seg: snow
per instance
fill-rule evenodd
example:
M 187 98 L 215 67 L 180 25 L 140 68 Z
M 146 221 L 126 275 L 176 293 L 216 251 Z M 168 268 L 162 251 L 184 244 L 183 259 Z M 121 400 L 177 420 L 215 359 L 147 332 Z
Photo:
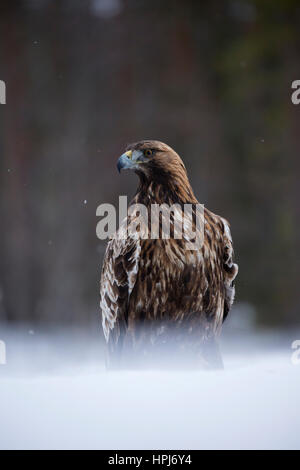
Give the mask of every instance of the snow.
M 190 371 L 162 370 L 106 372 L 103 363 L 103 347 L 98 338 L 98 331 L 92 338 L 64 333 L 43 335 L 36 331 L 34 335 L 30 335 L 27 328 L 26 334 L 0 334 L 7 344 L 7 366 L 0 366 L 0 449 L 263 449 L 300 449 L 300 365 L 293 365 L 291 358 L 293 352 L 291 348 L 292 342 L 300 339 L 300 333 L 280 334 L 225 335 L 222 345 L 225 367 L 224 371 Z

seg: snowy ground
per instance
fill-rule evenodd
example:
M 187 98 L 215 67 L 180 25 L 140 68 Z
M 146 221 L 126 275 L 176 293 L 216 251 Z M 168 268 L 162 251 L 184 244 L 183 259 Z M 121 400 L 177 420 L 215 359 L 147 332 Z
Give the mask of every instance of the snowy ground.
M 7 343 L 7 365 L 0 367 L 0 449 L 234 449 L 300 449 L 300 367 L 291 363 L 291 343 L 300 337 L 300 332 L 255 334 L 247 335 L 232 331 L 230 336 L 225 332 L 222 342 L 225 370 L 216 372 L 155 370 L 106 373 L 103 364 L 103 348 L 96 335 L 82 336 L 75 333 L 49 334 L 45 336 L 36 332 L 9 332 L 0 330 L 0 338 Z

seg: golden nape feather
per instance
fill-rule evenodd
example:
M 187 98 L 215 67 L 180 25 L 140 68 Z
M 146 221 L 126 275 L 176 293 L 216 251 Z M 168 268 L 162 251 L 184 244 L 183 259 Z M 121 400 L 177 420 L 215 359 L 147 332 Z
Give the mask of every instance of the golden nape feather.
M 233 248 L 229 224 L 225 219 L 205 209 L 202 213 L 202 241 L 197 249 L 191 249 L 189 237 L 184 234 L 181 238 L 175 236 L 176 222 L 181 218 L 186 225 L 184 205 L 190 205 L 195 216 L 195 208 L 199 206 L 188 179 L 186 168 L 177 153 L 167 145 L 157 141 L 143 141 L 128 146 L 127 151 L 119 158 L 118 169 L 133 169 L 139 177 L 139 186 L 128 212 L 128 216 L 123 222 L 118 231 L 109 241 L 104 259 L 101 280 L 101 302 L 103 330 L 108 347 L 108 367 L 130 366 L 135 367 L 156 358 L 161 363 L 171 355 L 177 362 L 183 360 L 196 367 L 222 367 L 222 361 L 217 342 L 217 338 L 234 300 L 235 291 L 234 282 L 239 267 L 233 263 Z M 170 221 L 170 237 L 164 237 L 162 216 L 157 219 L 159 237 L 152 238 L 149 219 L 144 219 L 135 211 L 130 210 L 141 203 L 151 212 L 153 205 L 174 207 Z M 199 230 L 194 217 L 189 220 L 195 233 Z M 126 230 L 133 225 L 137 230 Z M 139 216 L 139 225 L 134 223 Z

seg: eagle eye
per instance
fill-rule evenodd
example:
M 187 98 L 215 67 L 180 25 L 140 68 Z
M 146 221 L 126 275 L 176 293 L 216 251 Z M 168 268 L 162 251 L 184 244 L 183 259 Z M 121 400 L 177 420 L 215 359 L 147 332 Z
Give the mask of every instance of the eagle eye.
M 144 156 L 151 157 L 153 153 L 154 152 L 150 149 L 146 149 L 144 153 L 146 155 Z

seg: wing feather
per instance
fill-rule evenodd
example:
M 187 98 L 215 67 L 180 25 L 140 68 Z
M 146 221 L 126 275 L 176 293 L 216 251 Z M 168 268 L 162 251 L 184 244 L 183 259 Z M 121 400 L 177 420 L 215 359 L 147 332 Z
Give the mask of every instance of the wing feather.
M 233 262 L 234 254 L 232 238 L 230 230 L 230 226 L 227 220 L 221 217 L 224 227 L 223 244 L 224 248 L 223 255 L 224 282 L 225 286 L 225 295 L 224 312 L 223 321 L 225 320 L 233 304 L 235 296 L 235 290 L 234 281 L 238 273 L 238 265 Z
M 106 251 L 103 264 L 101 280 L 100 296 L 101 298 L 100 305 L 102 312 L 102 325 L 105 338 L 113 349 L 118 343 L 122 333 L 126 329 L 128 317 L 128 302 L 136 281 L 138 272 L 141 247 L 140 241 L 138 237 L 134 237 L 122 238 L 118 236 L 119 231 L 116 236 L 109 241 Z

